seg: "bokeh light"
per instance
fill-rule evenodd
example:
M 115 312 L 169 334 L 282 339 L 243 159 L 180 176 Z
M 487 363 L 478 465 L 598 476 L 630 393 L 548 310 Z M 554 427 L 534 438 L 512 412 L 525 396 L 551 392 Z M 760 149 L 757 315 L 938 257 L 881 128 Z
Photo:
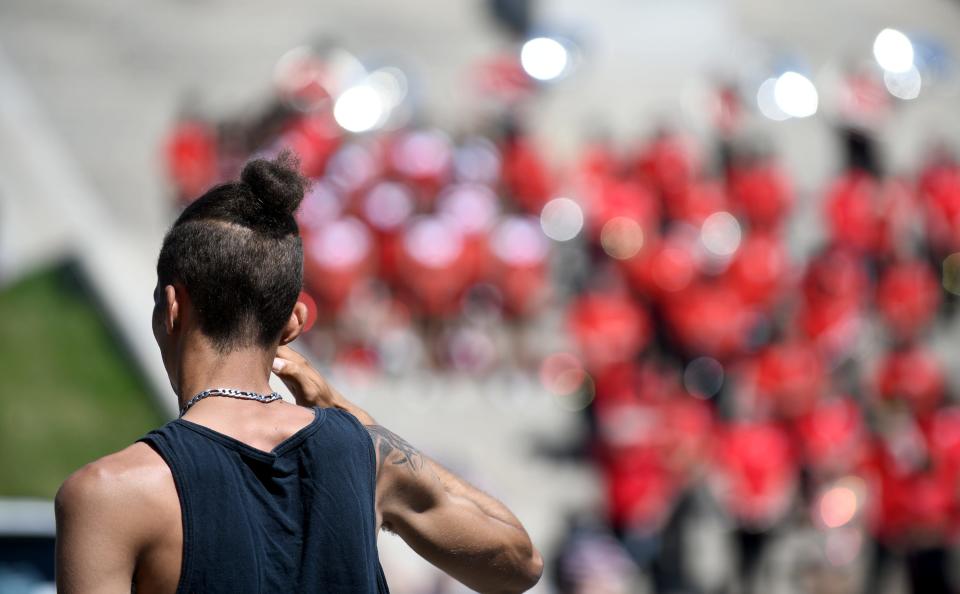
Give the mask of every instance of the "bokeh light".
M 385 67 L 374 71 L 365 79 L 365 85 L 377 92 L 386 110 L 392 109 L 398 105 L 405 99 L 408 89 L 408 84 L 405 74 L 400 70 L 394 67 Z
M 350 132 L 357 133 L 367 132 L 375 128 L 384 115 L 385 105 L 379 93 L 372 86 L 361 84 L 349 88 L 340 95 L 335 102 L 333 115 L 338 125 Z
M 850 522 L 856 514 L 858 507 L 857 495 L 851 487 L 844 485 L 837 485 L 830 488 L 821 495 L 818 506 L 820 519 L 825 527 L 832 528 L 837 528 Z
M 494 253 L 501 261 L 521 266 L 537 265 L 545 259 L 549 250 L 549 245 L 539 225 L 539 221 L 535 217 L 513 216 L 505 219 L 492 231 L 491 244 Z
M 560 197 L 551 200 L 545 204 L 541 212 L 540 221 L 541 228 L 546 236 L 558 242 L 568 241 L 576 237 L 580 232 L 584 223 L 583 211 L 576 202 L 570 198 Z
M 457 227 L 465 234 L 470 235 L 488 232 L 493 226 L 499 213 L 499 208 L 496 194 L 489 187 L 479 184 L 458 184 L 449 187 L 438 199 L 437 212 Z
M 895 29 L 888 28 L 881 31 L 875 39 L 873 46 L 873 53 L 877 62 L 884 70 L 894 73 L 902 73 L 911 69 L 914 65 L 914 47 L 909 38 L 903 33 Z
M 434 268 L 442 268 L 451 264 L 460 254 L 463 248 L 463 241 L 460 233 L 451 223 L 438 216 L 421 216 L 414 220 L 410 225 L 404 237 L 404 244 L 408 253 L 416 260 L 426 266 Z
M 401 183 L 385 181 L 377 184 L 370 189 L 365 198 L 363 206 L 365 216 L 372 226 L 383 231 L 392 230 L 402 225 L 412 214 L 414 207 L 414 199 L 411 191 Z
M 451 164 L 453 159 L 451 142 L 449 136 L 445 132 L 435 129 L 425 129 L 412 131 L 406 134 L 397 142 L 392 151 L 392 158 L 397 169 L 403 174 L 412 178 L 427 178 L 440 176 Z
M 467 140 L 458 147 L 454 154 L 454 172 L 458 181 L 493 185 L 499 177 L 502 164 L 499 152 L 494 144 L 485 138 L 477 137 Z
M 569 62 L 569 54 L 565 46 L 555 39 L 547 37 L 538 37 L 529 40 L 523 44 L 521 51 L 521 65 L 525 72 L 534 79 L 545 81 L 556 79 L 566 72 Z
M 549 355 L 542 361 L 539 371 L 539 377 L 541 384 L 554 398 L 554 402 L 563 409 L 573 412 L 581 410 L 591 403 L 595 394 L 595 388 L 593 380 L 585 370 L 581 361 L 573 354 L 561 352 Z
M 631 258 L 637 254 L 643 246 L 644 240 L 643 229 L 637 221 L 627 217 L 613 217 L 604 224 L 601 230 L 600 239 L 601 246 L 606 253 L 613 258 L 623 260 Z
M 782 74 L 777 80 L 774 86 L 774 99 L 777 106 L 783 113 L 796 118 L 804 118 L 814 115 L 817 111 L 819 103 L 819 97 L 815 86 L 807 77 L 796 72 L 789 71 Z
M 307 46 L 298 46 L 284 53 L 274 66 L 273 78 L 278 92 L 286 104 L 298 111 L 308 111 L 320 108 L 330 99 L 328 84 L 330 83 L 326 66 L 324 62 L 313 49 Z
M 955 295 L 960 295 L 960 252 L 951 254 L 944 259 L 942 266 L 942 285 L 945 290 Z
M 791 118 L 791 116 L 783 111 L 777 104 L 774 93 L 778 78 L 772 77 L 763 81 L 759 87 L 756 99 L 758 108 L 762 115 L 769 119 L 776 121 L 783 121 Z
M 688 393 L 702 399 L 710 399 L 719 393 L 723 385 L 724 379 L 724 369 L 721 363 L 710 357 L 698 357 L 687 364 L 683 374 L 683 384 Z
M 911 66 L 911 68 L 904 72 L 897 73 L 889 71 L 885 71 L 883 76 L 884 84 L 889 93 L 895 97 L 905 100 L 912 100 L 919 96 L 922 86 L 922 77 L 916 67 Z
M 353 217 L 346 217 L 326 225 L 309 243 L 310 254 L 318 262 L 329 268 L 339 269 L 352 267 L 366 258 L 372 247 L 372 239 L 367 227 L 360 221 Z
M 701 227 L 700 239 L 703 246 L 712 254 L 723 257 L 730 256 L 736 252 L 740 245 L 742 237 L 742 233 L 740 225 L 736 218 L 730 213 L 722 211 L 713 214 L 706 218 Z
M 581 362 L 574 354 L 560 352 L 552 354 L 546 357 L 540 365 L 539 375 L 542 386 L 553 395 L 567 395 L 580 388 L 586 376 Z
M 329 183 L 322 181 L 314 181 L 308 188 L 297 214 L 298 223 L 303 227 L 310 230 L 316 230 L 339 217 L 343 210 L 343 204 Z
M 366 146 L 360 143 L 354 142 L 345 145 L 333 155 L 327 165 L 327 178 L 333 186 L 345 194 L 359 190 L 367 185 L 379 173 L 380 164 L 376 155 Z

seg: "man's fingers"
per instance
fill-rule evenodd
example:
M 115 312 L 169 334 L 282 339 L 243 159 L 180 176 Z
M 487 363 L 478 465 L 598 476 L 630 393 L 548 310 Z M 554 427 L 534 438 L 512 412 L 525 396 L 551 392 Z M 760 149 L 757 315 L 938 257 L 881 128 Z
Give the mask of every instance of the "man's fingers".
M 319 405 L 330 405 L 332 401 L 330 389 L 325 380 L 312 368 L 307 360 L 298 353 L 287 347 L 279 347 L 271 369 L 291 391 L 299 404 L 312 406 Z
M 302 364 L 306 363 L 306 359 L 299 353 L 290 347 L 284 345 L 277 348 L 277 357 L 288 361 L 292 361 L 296 363 Z

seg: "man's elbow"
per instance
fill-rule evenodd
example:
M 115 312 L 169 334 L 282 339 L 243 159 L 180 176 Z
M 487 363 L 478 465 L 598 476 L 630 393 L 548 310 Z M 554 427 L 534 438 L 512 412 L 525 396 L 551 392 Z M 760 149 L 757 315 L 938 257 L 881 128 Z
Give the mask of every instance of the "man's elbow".
M 536 547 L 532 547 L 532 554 L 527 561 L 524 573 L 526 584 L 523 589 L 524 592 L 537 584 L 541 578 L 543 571 L 543 559 Z
M 528 540 L 524 545 L 518 548 L 514 565 L 516 569 L 515 579 L 502 590 L 502 594 L 517 594 L 529 590 L 539 582 L 543 572 L 543 559 L 536 547 Z

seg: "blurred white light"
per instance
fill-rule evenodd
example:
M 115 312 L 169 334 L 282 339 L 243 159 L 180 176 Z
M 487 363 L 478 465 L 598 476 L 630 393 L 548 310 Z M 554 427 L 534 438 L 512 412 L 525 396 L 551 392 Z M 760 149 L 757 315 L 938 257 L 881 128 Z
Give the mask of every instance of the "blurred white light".
M 407 96 L 407 79 L 403 72 L 396 68 L 392 67 L 386 67 L 374 71 L 366 79 L 365 84 L 376 91 L 385 105 L 387 109 L 391 109 L 400 103 Z
M 303 111 L 309 111 L 318 108 L 329 99 L 328 92 L 328 86 L 329 82 L 326 78 L 326 70 L 322 59 L 309 46 L 298 46 L 284 53 L 274 67 L 274 81 L 283 100 L 296 109 Z
M 527 41 L 521 48 L 521 65 L 526 73 L 537 80 L 546 81 L 554 79 L 562 75 L 566 70 L 569 60 L 568 51 L 559 41 L 545 37 L 539 37 Z
M 880 32 L 874 41 L 873 50 L 874 56 L 879 65 L 888 72 L 901 73 L 910 70 L 914 64 L 914 48 L 909 38 L 903 33 L 897 30 L 888 28 Z
M 488 184 L 495 184 L 499 177 L 501 168 L 501 159 L 497 147 L 486 138 L 477 137 L 466 141 L 461 147 L 457 148 L 454 157 L 454 166 L 456 178 L 461 181 Z
M 791 116 L 780 109 L 776 102 L 774 95 L 774 89 L 778 78 L 768 78 L 760 85 L 757 95 L 757 104 L 761 114 L 770 119 L 776 121 L 783 121 L 789 119 Z
M 704 247 L 713 254 L 719 256 L 729 256 L 736 252 L 740 245 L 742 235 L 739 223 L 731 213 L 721 211 L 713 214 L 705 219 L 701 228 L 700 240 Z
M 540 224 L 545 235 L 551 239 L 560 242 L 568 241 L 576 237 L 582 229 L 584 221 L 582 209 L 575 201 L 569 198 L 562 197 L 553 199 L 546 203 L 541 211 Z
M 356 191 L 370 183 L 380 172 L 380 162 L 377 156 L 372 153 L 369 147 L 356 143 L 348 143 L 341 148 L 330 158 L 327 168 L 327 177 L 332 185 L 342 193 L 347 194 Z
M 338 125 L 350 132 L 357 133 L 365 132 L 373 129 L 380 123 L 384 115 L 385 106 L 379 93 L 373 87 L 366 85 L 358 85 L 348 89 L 338 97 L 335 103 L 333 115 Z
M 812 116 L 818 110 L 818 93 L 812 82 L 806 77 L 796 72 L 788 71 L 781 75 L 777 80 L 774 86 L 774 99 L 777 106 L 784 113 L 792 117 L 801 118 Z
M 475 235 L 485 233 L 492 228 L 499 213 L 498 199 L 495 193 L 487 186 L 476 184 L 457 184 L 448 187 L 437 200 L 437 212 L 455 226 L 466 235 Z
M 351 86 L 362 81 L 367 74 L 366 69 L 357 57 L 342 48 L 335 48 L 323 54 L 324 67 L 326 74 L 325 78 L 328 82 L 331 93 L 338 95 Z
M 401 183 L 385 181 L 377 184 L 367 193 L 364 203 L 364 213 L 368 221 L 375 227 L 382 230 L 392 230 L 404 223 L 410 216 L 414 209 L 414 201 L 411 191 Z
M 420 177 L 439 176 L 451 165 L 453 148 L 449 136 L 440 130 L 430 129 L 409 131 L 400 141 L 396 143 L 392 151 L 392 157 L 398 170 L 404 175 L 412 177 Z
M 330 184 L 324 181 L 315 181 L 308 187 L 298 212 L 298 221 L 302 226 L 312 230 L 318 230 L 331 221 L 339 217 L 343 209 L 343 205 L 339 197 Z
M 371 248 L 370 234 L 366 226 L 358 220 L 352 217 L 348 217 L 332 222 L 323 228 L 319 234 L 313 236 L 308 249 L 312 256 L 319 263 L 328 268 L 339 269 L 351 267 L 365 259 Z
M 917 98 L 920 93 L 922 85 L 922 79 L 920 73 L 914 66 L 905 72 L 899 73 L 884 71 L 884 83 L 886 88 L 890 94 L 900 99 L 907 100 L 911 100 Z
M 409 254 L 420 263 L 433 268 L 441 268 L 449 265 L 454 262 L 461 252 L 463 247 L 462 237 L 457 229 L 440 217 L 424 216 L 415 221 L 408 229 L 404 237 L 404 245 Z
M 549 245 L 539 226 L 537 219 L 533 217 L 517 216 L 511 216 L 503 220 L 493 231 L 490 242 L 494 253 L 501 261 L 519 266 L 532 266 L 540 264 L 546 256 L 549 250 Z

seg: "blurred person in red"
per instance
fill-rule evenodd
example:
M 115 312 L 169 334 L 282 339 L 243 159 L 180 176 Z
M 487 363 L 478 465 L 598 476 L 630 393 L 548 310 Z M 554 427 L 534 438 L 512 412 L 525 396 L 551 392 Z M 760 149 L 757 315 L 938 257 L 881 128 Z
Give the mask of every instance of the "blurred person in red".
M 699 170 L 699 157 L 695 152 L 693 143 L 680 135 L 661 130 L 655 134 L 653 139 L 641 147 L 634 160 L 634 174 L 659 193 L 665 203 L 681 192 L 686 185 L 697 177 Z
M 871 483 L 871 527 L 877 542 L 871 575 L 874 584 L 880 581 L 886 561 L 896 556 L 904 558 L 912 592 L 954 592 L 948 573 L 947 548 L 955 542 L 960 514 L 960 418 L 953 407 L 944 407 L 946 388 L 944 370 L 935 355 L 916 343 L 906 342 L 900 344 L 879 362 L 875 378 L 877 431 L 873 440 L 870 457 L 866 459 L 862 472 Z
M 772 159 L 763 158 L 744 162 L 736 162 L 730 171 L 728 178 L 728 185 L 731 204 L 736 212 L 748 222 L 752 231 L 762 231 L 775 232 L 779 231 L 793 205 L 794 199 L 787 175 Z
M 895 340 L 899 341 L 908 340 L 922 334 L 929 326 L 935 317 L 940 305 L 942 289 L 938 277 L 925 261 L 919 260 L 896 261 L 883 269 L 876 291 L 876 304 L 882 318 Z
M 953 541 L 958 507 L 956 466 L 934 456 L 936 444 L 931 442 L 932 435 L 913 419 L 908 410 L 894 409 L 883 413 L 880 431 L 875 440 L 872 454 L 862 473 L 870 480 L 873 501 L 871 526 L 877 543 L 871 574 L 874 587 L 883 579 L 883 570 L 888 561 L 895 556 L 902 556 L 906 562 L 911 591 L 918 594 L 954 592 L 948 576 L 947 546 Z
M 864 325 L 872 289 L 868 267 L 856 252 L 837 246 L 826 248 L 808 263 L 801 285 L 801 299 L 793 325 L 803 335 L 813 340 L 830 362 L 835 362 L 848 357 Z
M 746 368 L 750 370 L 743 379 L 755 397 L 753 405 L 758 413 L 776 418 L 792 420 L 811 412 L 828 388 L 827 369 L 820 353 L 810 341 L 798 339 L 776 342 L 764 348 Z
M 949 254 L 960 250 L 960 166 L 949 151 L 940 146 L 931 151 L 929 159 L 919 176 L 918 185 L 924 214 L 926 235 L 932 259 L 938 264 Z
M 748 592 L 756 591 L 756 581 L 761 559 L 766 548 L 770 531 L 783 522 L 788 515 L 797 493 L 798 481 L 798 461 L 788 434 L 779 424 L 760 420 L 745 420 L 733 422 L 717 430 L 710 484 L 723 508 L 736 525 L 736 538 L 739 549 L 739 573 L 742 587 Z
M 650 572 L 656 591 L 668 592 L 688 590 L 691 585 L 684 558 L 688 546 L 686 529 L 692 506 L 692 490 L 696 484 L 708 446 L 712 422 L 711 412 L 705 403 L 683 392 L 678 384 L 676 371 L 660 369 L 648 362 L 640 365 L 623 362 L 608 366 L 596 376 L 594 406 L 597 419 L 597 444 L 595 449 L 606 483 L 608 516 L 615 531 L 640 567 Z
M 533 141 L 519 126 L 517 122 L 511 120 L 505 124 L 502 145 L 502 166 L 501 175 L 503 183 L 513 201 L 521 208 L 531 214 L 539 214 L 545 203 L 549 200 L 553 182 L 545 161 Z
M 177 124 L 167 140 L 165 148 L 165 158 L 168 175 L 175 185 L 179 204 L 186 205 L 216 181 L 219 176 L 218 150 L 216 133 L 208 123 L 197 120 L 185 120 Z
M 240 180 L 214 187 L 185 209 L 165 237 L 158 261 L 152 329 L 182 414 L 128 448 L 87 465 L 69 477 L 56 495 L 58 592 L 142 592 L 388 592 L 375 543 L 379 529 L 394 531 L 423 557 L 474 590 L 520 592 L 535 586 L 542 572 L 542 559 L 520 522 L 502 503 L 468 484 L 380 425 L 331 386 L 302 356 L 286 346 L 303 332 L 307 307 L 297 300 L 302 288 L 302 248 L 294 213 L 302 199 L 306 182 L 284 157 L 277 161 L 253 160 L 244 167 Z M 286 403 L 269 385 L 271 370 L 290 388 L 298 404 Z

